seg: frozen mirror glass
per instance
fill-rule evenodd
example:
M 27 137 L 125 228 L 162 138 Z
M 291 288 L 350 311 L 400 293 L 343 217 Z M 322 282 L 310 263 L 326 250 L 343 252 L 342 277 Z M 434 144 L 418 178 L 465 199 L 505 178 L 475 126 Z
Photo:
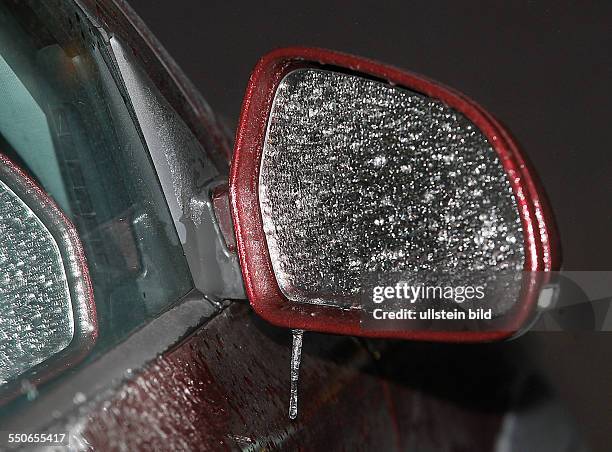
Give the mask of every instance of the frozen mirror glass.
M 430 279 L 456 285 L 470 281 L 476 274 L 491 270 L 521 272 L 525 259 L 519 210 L 506 173 L 496 152 L 481 131 L 464 116 L 441 102 L 409 90 L 355 75 L 315 69 L 301 69 L 288 73 L 278 86 L 271 109 L 261 162 L 259 196 L 263 223 L 274 272 L 280 288 L 289 300 L 352 307 L 366 273 L 412 273 L 423 283 Z M 518 297 L 517 288 L 507 298 L 514 301 Z

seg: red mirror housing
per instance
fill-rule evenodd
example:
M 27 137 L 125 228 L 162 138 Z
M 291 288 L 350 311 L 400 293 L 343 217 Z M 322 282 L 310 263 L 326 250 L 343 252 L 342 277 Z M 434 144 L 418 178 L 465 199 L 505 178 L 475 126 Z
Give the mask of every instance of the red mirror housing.
M 263 217 L 271 213 L 262 213 L 261 186 L 262 159 L 271 121 L 270 117 L 279 87 L 289 74 L 307 70 L 359 77 L 364 80 L 377 82 L 373 90 L 383 86 L 392 89 L 404 89 L 418 97 L 442 106 L 475 126 L 495 153 L 515 204 L 517 229 L 522 234 L 521 246 L 520 254 L 522 270 L 533 274 L 558 270 L 560 263 L 560 254 L 553 219 L 544 195 L 532 171 L 511 135 L 484 109 L 464 95 L 423 77 L 361 58 L 326 50 L 310 48 L 288 48 L 274 51 L 263 57 L 254 69 L 248 84 L 238 128 L 229 184 L 231 209 L 236 238 L 236 243 L 246 289 L 251 305 L 260 316 L 277 326 L 339 334 L 435 341 L 471 342 L 504 339 L 515 333 L 528 318 L 537 300 L 539 282 L 530 281 L 523 285 L 520 298 L 511 323 L 496 331 L 429 331 L 413 330 L 379 331 L 361 328 L 359 309 L 354 306 L 321 302 L 300 302 L 304 295 L 291 296 L 291 286 L 279 284 L 279 274 L 269 237 Z M 295 116 L 310 115 L 307 111 L 294 111 Z M 343 174 L 336 173 L 335 178 L 343 178 Z M 381 163 L 373 159 L 374 166 Z

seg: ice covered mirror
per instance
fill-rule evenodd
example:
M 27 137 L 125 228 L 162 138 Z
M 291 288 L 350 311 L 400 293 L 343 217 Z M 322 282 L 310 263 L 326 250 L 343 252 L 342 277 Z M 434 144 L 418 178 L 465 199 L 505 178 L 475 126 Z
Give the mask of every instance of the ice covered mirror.
M 508 132 L 488 113 L 465 96 L 422 77 L 367 60 L 320 49 L 298 48 L 277 50 L 262 58 L 251 75 L 239 124 L 229 184 L 229 195 L 237 249 L 248 298 L 256 312 L 271 323 L 293 329 L 290 417 L 297 416 L 297 379 L 303 332 L 307 330 L 361 336 L 461 342 L 487 341 L 511 337 L 530 319 L 546 274 L 560 266 L 553 221 L 543 194 L 523 156 Z
M 0 154 L 0 402 L 10 399 L 23 389 L 23 384 L 36 385 L 79 360 L 95 342 L 97 328 L 92 291 L 82 247 L 72 224 L 49 197 L 19 168 Z
M 375 337 L 455 341 L 479 341 L 506 338 L 521 328 L 537 300 L 536 282 L 524 277 L 554 270 L 559 266 L 553 223 L 544 196 L 518 147 L 507 131 L 488 113 L 465 96 L 418 76 L 352 56 L 316 49 L 299 48 L 278 50 L 261 59 L 251 77 L 243 105 L 229 186 L 236 243 L 249 300 L 258 314 L 276 325 L 297 329 Z M 365 307 L 363 293 L 369 275 L 381 275 L 415 287 L 455 288 L 473 285 L 488 293 L 490 316 L 504 318 L 485 327 L 393 324 L 373 329 L 364 319 Z M 471 306 L 461 294 L 462 307 Z

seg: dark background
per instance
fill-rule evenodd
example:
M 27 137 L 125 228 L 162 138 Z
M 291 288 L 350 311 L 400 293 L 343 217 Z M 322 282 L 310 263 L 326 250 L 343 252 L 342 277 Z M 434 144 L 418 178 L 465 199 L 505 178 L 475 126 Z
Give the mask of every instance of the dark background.
M 612 270 L 612 135 L 612 1 L 586 2 L 553 0 L 539 1 L 427 1 L 363 2 L 309 0 L 298 2 L 247 2 L 187 0 L 175 1 L 130 0 L 131 4 L 229 127 L 235 128 L 248 75 L 260 56 L 277 47 L 301 45 L 325 47 L 369 57 L 434 78 L 469 95 L 498 117 L 513 132 L 537 170 L 550 199 L 556 217 L 562 241 L 564 268 L 572 270 Z M 612 337 L 608 334 L 532 334 L 522 340 L 576 415 L 592 445 L 603 451 L 610 443 L 612 420 Z

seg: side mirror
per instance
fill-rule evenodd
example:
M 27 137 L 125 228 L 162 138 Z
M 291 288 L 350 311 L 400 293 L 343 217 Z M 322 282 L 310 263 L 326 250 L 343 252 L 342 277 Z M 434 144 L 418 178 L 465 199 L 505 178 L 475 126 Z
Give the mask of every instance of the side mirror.
M 74 226 L 54 202 L 25 173 L 6 157 L 0 154 L 0 233 L 2 240 L 0 247 L 0 404 L 14 398 L 24 389 L 21 381 L 26 379 L 33 387 L 82 359 L 94 344 L 97 336 L 96 314 L 92 288 L 82 247 Z
M 489 113 L 465 96 L 425 78 L 367 60 L 321 49 L 291 48 L 274 51 L 261 59 L 251 75 L 242 109 L 229 182 L 230 201 L 237 248 L 248 298 L 258 314 L 273 324 L 288 328 L 360 336 L 442 341 L 483 341 L 507 338 L 520 329 L 536 302 L 541 278 L 532 278 L 559 268 L 559 254 L 552 217 L 543 193 L 513 138 Z M 369 275 L 400 275 L 416 284 L 466 280 L 472 278 L 491 284 L 491 271 L 522 275 L 518 288 L 505 291 L 503 308 L 492 311 L 505 319 L 486 328 L 369 328 L 364 323 L 364 291 Z

